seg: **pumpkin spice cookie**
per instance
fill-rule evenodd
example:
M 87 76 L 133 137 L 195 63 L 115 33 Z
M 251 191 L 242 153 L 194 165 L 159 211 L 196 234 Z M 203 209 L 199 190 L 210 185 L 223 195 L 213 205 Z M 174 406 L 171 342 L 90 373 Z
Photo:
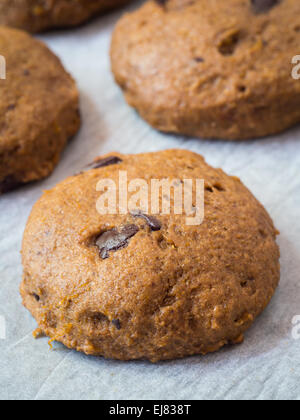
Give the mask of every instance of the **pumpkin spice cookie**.
M 240 343 L 244 333 L 268 304 L 279 282 L 279 251 L 276 241 L 276 231 L 268 214 L 238 178 L 227 176 L 222 170 L 209 167 L 201 156 L 184 150 L 170 150 L 151 154 L 133 155 L 112 154 L 98 159 L 85 172 L 69 178 L 44 194 L 34 207 L 25 230 L 22 253 L 24 274 L 21 290 L 24 305 L 37 320 L 39 331 L 71 348 L 90 354 L 125 360 L 145 358 L 154 361 L 176 358 L 215 351 L 228 343 Z M 110 214 L 99 212 L 98 202 L 101 195 L 99 181 L 117 185 L 115 192 L 118 197 L 122 186 L 118 178 L 126 174 L 128 181 L 173 179 L 179 185 L 187 180 L 205 180 L 205 216 L 202 224 L 188 224 L 185 213 L 175 212 L 154 214 L 140 210 Z M 166 198 L 166 191 L 159 189 L 159 202 Z
M 61 153 L 69 138 L 77 132 L 80 124 L 78 92 L 74 81 L 64 69 L 59 60 L 45 45 L 23 32 L 5 27 L 0 27 L 0 54 L 4 57 L 6 64 L 6 79 L 0 81 L 0 194 L 8 191 L 21 184 L 41 179 L 49 175 L 57 164 Z
M 160 1 L 149 1 L 136 12 L 124 16 L 118 24 L 113 36 L 111 51 L 112 68 L 116 81 L 124 91 L 126 99 L 152 126 L 162 131 L 204 138 L 214 138 L 238 140 L 260 137 L 280 132 L 300 121 L 300 83 L 291 76 L 292 67 L 291 60 L 299 52 L 300 36 L 299 16 L 300 12 L 300 0 L 168 0 Z
M 33 33 L 52 28 L 66 27 L 75 26 L 82 23 L 97 14 L 129 3 L 132 0 L 0 0 L 0 24 L 11 26 L 29 31 Z

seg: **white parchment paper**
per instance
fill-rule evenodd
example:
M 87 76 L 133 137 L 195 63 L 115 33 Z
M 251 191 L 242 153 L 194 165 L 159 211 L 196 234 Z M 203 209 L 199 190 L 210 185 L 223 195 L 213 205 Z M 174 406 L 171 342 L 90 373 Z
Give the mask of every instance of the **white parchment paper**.
M 241 143 L 202 141 L 161 134 L 151 129 L 125 102 L 111 75 L 108 55 L 111 31 L 122 11 L 98 19 L 79 29 L 56 32 L 41 36 L 63 61 L 66 67 L 76 78 L 81 94 L 81 106 L 83 117 L 83 126 L 80 133 L 68 146 L 59 165 L 51 177 L 46 180 L 0 198 L 0 319 L 6 323 L 6 339 L 0 339 L 0 399 L 209 399 L 300 399 L 300 340 L 296 340 L 297 334 L 292 334 L 294 316 L 300 313 L 300 128 L 295 128 L 282 135 L 261 140 Z M 215 354 L 153 365 L 147 362 L 119 362 L 90 357 L 68 350 L 58 343 L 51 352 L 45 339 L 34 340 L 31 333 L 36 327 L 35 321 L 22 306 L 18 290 L 22 272 L 20 253 L 22 236 L 27 218 L 33 205 L 42 192 L 80 169 L 97 155 L 116 150 L 125 153 L 135 153 L 173 148 L 186 148 L 204 155 L 211 165 L 221 167 L 229 173 L 239 176 L 267 208 L 281 233 L 279 243 L 281 248 L 282 278 L 280 286 L 271 304 L 246 335 L 245 343 L 240 346 L 227 348 Z

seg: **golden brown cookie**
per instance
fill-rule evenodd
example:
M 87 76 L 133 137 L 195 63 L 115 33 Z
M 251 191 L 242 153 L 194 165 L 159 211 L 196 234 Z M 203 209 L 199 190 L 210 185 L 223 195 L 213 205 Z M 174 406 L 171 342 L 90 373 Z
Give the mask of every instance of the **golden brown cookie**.
M 0 194 L 9 191 L 18 185 L 46 177 L 52 172 L 68 139 L 78 131 L 80 123 L 78 93 L 75 83 L 71 77 L 64 69 L 60 61 L 45 45 L 23 32 L 5 27 L 0 27 L 0 55 L 4 57 L 6 62 L 6 79 L 0 81 Z
M 24 274 L 21 292 L 24 304 L 37 320 L 40 331 L 71 348 L 90 354 L 125 360 L 144 358 L 156 361 L 215 351 L 228 343 L 237 343 L 243 341 L 243 334 L 268 304 L 279 282 L 279 251 L 276 242 L 276 232 L 269 215 L 238 178 L 228 176 L 222 170 L 209 167 L 201 156 L 184 150 L 170 150 L 151 154 L 133 155 L 112 154 L 98 159 L 89 170 L 66 180 L 44 194 L 34 207 L 25 230 L 22 250 Z M 205 179 L 205 217 L 202 225 L 187 225 L 185 214 L 148 215 L 135 212 L 125 214 L 101 215 L 95 208 L 101 192 L 95 190 L 99 180 L 110 179 L 118 185 L 120 171 L 127 172 L 128 182 L 137 179 L 180 180 Z M 160 189 L 160 199 L 167 198 Z
M 82 23 L 95 15 L 113 8 L 127 4 L 130 0 L 0 0 L 0 24 L 11 26 L 33 32 L 37 32 L 52 28 L 75 26 Z
M 291 59 L 299 52 L 300 36 L 300 0 L 165 0 L 148 2 L 135 12 L 124 16 L 118 24 L 113 36 L 111 51 L 112 69 L 117 82 L 124 91 L 126 99 L 152 126 L 162 131 L 194 136 L 202 138 L 246 139 L 264 136 L 280 132 L 300 121 L 300 83 L 291 76 L 292 68 Z

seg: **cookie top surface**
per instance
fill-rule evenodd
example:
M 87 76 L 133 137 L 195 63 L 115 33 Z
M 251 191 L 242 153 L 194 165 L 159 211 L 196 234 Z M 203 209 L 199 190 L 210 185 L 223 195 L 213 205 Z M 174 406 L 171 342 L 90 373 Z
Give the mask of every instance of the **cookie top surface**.
M 291 59 L 297 54 L 300 41 L 300 29 L 299 25 L 300 5 L 299 0 L 211 0 L 168 0 L 164 1 L 149 1 L 136 12 L 125 15 L 118 24 L 113 37 L 111 53 L 113 71 L 117 81 L 124 90 L 128 102 L 135 107 L 150 124 L 161 130 L 202 137 L 239 139 L 262 136 L 278 132 L 299 121 L 300 83 L 291 77 L 292 68 Z
M 170 150 L 158 153 L 126 156 L 117 154 L 106 157 L 105 164 L 68 179 L 44 194 L 34 207 L 26 228 L 23 244 L 24 281 L 21 288 L 25 306 L 33 313 L 40 327 L 46 334 L 68 346 L 89 354 L 125 359 L 147 358 L 154 361 L 213 351 L 227 343 L 238 339 L 269 302 L 279 281 L 279 252 L 275 241 L 276 233 L 272 221 L 265 210 L 239 180 L 207 165 L 200 155 L 181 150 Z M 205 215 L 203 223 L 198 226 L 187 226 L 185 214 L 178 214 L 146 216 L 133 213 L 100 215 L 95 206 L 101 194 L 96 188 L 98 180 L 109 179 L 115 182 L 119 193 L 119 171 L 125 172 L 128 180 L 142 179 L 150 183 L 151 179 L 163 180 L 205 179 Z M 160 199 L 166 199 L 166 193 L 160 190 Z
M 47 175 L 57 161 L 60 153 L 68 137 L 74 134 L 78 129 L 79 122 L 78 105 L 78 92 L 74 81 L 64 69 L 58 58 L 42 43 L 21 31 L 0 26 L 0 54 L 3 58 L 2 63 L 6 63 L 6 79 L 0 81 L 0 183 L 7 177 L 17 175 L 19 182 L 26 182 Z
M 47 29 L 58 27 L 66 27 L 80 24 L 94 15 L 124 4 L 129 3 L 130 0 L 48 0 L 44 1 L 36 0 L 0 0 L 0 24 L 11 26 L 26 30 L 30 32 L 38 32 Z

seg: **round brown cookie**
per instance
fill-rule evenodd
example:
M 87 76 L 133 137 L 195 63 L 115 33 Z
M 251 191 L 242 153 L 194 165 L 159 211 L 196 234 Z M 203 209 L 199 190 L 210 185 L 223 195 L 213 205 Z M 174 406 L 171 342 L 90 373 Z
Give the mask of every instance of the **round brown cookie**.
M 24 274 L 21 290 L 24 304 L 37 320 L 40 331 L 71 348 L 90 354 L 125 360 L 145 358 L 155 361 L 215 351 L 228 343 L 241 342 L 245 332 L 270 301 L 279 281 L 279 254 L 274 226 L 266 211 L 236 177 L 229 177 L 221 170 L 209 167 L 200 155 L 181 150 L 170 150 L 151 154 L 133 155 L 111 155 L 98 159 L 89 170 L 66 180 L 44 194 L 34 207 L 25 230 L 22 253 Z M 111 179 L 118 185 L 119 171 L 127 171 L 128 182 L 137 179 L 165 179 L 174 180 L 205 179 L 205 218 L 202 224 L 194 226 L 187 225 L 186 214 L 148 216 L 144 213 L 101 215 L 96 211 L 96 202 L 102 194 L 95 189 L 99 179 Z M 166 193 L 160 190 L 160 199 L 166 199 Z
M 52 172 L 68 139 L 78 131 L 80 124 L 78 94 L 75 83 L 68 73 L 67 74 L 59 60 L 45 45 L 23 32 L 5 27 L 0 27 L 0 53 L 6 60 L 6 80 L 0 80 L 0 194 L 12 189 L 18 185 L 46 177 Z
M 136 12 L 125 15 L 118 24 L 113 36 L 111 51 L 112 67 L 116 80 L 124 91 L 128 103 L 138 110 L 142 117 L 159 130 L 204 138 L 239 139 L 255 138 L 280 132 L 300 121 L 300 83 L 291 76 L 292 68 L 291 59 L 299 52 L 300 36 L 300 0 L 213 0 L 166 0 L 162 1 L 149 1 Z
M 37 32 L 52 28 L 75 26 L 82 23 L 97 14 L 128 3 L 132 0 L 0 0 L 0 24 L 24 29 L 30 32 Z

